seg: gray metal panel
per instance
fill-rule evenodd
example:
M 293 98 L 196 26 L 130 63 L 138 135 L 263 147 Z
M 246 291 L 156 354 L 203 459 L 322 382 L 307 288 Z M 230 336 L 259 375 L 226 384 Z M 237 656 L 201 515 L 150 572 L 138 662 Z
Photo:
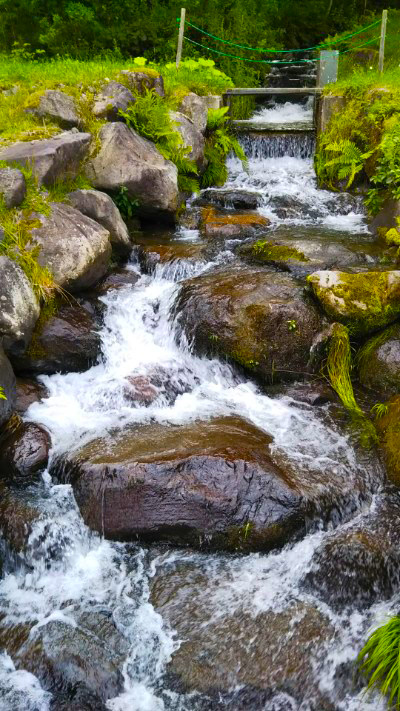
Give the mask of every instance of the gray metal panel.
M 327 84 L 337 82 L 338 70 L 339 50 L 322 50 L 320 53 L 320 58 L 318 76 L 318 84 L 321 88 Z

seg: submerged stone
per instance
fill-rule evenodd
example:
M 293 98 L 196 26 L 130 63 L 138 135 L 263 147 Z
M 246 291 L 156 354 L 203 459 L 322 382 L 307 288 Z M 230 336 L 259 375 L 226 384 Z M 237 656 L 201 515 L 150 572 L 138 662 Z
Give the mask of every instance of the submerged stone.
M 206 237 L 211 237 L 234 238 L 239 239 L 250 236 L 255 233 L 260 232 L 265 232 L 270 223 L 268 219 L 256 213 L 247 212 L 243 214 L 233 213 L 220 213 L 212 207 L 202 209 L 202 228 Z
M 351 274 L 335 271 L 318 271 L 308 277 L 308 281 L 314 293 L 328 316 L 348 326 L 351 333 L 357 336 L 371 333 L 392 322 L 400 315 L 400 271 L 374 272 Z

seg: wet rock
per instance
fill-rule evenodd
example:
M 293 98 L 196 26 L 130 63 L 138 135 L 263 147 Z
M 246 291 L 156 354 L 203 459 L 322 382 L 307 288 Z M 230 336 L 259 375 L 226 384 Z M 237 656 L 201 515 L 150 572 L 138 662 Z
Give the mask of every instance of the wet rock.
M 126 428 L 107 437 L 96 440 L 60 458 L 53 463 L 52 476 L 62 483 L 71 483 L 85 523 L 110 539 L 155 541 L 213 549 L 242 550 L 267 550 L 287 542 L 304 530 L 306 520 L 328 516 L 339 500 L 352 499 L 363 485 L 356 475 L 336 469 L 327 476 L 325 471 L 305 471 L 271 455 L 269 447 L 272 438 L 241 418 L 227 417 L 178 427 L 153 424 Z
M 111 198 L 105 193 L 95 190 L 77 190 L 68 194 L 68 199 L 70 204 L 84 215 L 94 220 L 109 231 L 111 244 L 116 253 L 122 256 L 126 256 L 130 253 L 132 246 L 128 230 L 117 207 Z
M 210 695 L 218 691 L 222 694 L 235 687 L 246 686 L 248 698 L 253 688 L 253 698 L 258 704 L 263 690 L 269 693 L 270 706 L 255 706 L 256 709 L 273 708 L 298 710 L 298 705 L 288 705 L 291 701 L 315 698 L 317 711 L 332 711 L 332 707 L 318 688 L 318 679 L 315 671 L 324 649 L 335 640 L 335 632 L 328 619 L 316 608 L 307 603 L 294 602 L 282 611 L 248 609 L 232 605 L 232 610 L 217 606 L 218 588 L 201 566 L 191 564 L 184 560 L 175 564 L 170 572 L 159 568 L 151 583 L 151 602 L 177 632 L 181 645 L 173 655 L 167 670 L 179 678 L 187 692 L 196 691 Z M 227 583 L 223 566 L 219 575 L 219 583 L 222 587 Z M 272 707 L 272 698 L 279 700 L 278 694 L 287 705 Z M 266 664 L 266 650 L 273 663 Z M 232 705 L 233 709 L 242 708 L 238 695 L 238 706 Z
M 4 169 L 0 169 L 0 195 L 3 199 L 7 209 L 11 209 L 20 205 L 24 200 L 26 193 L 26 182 L 23 173 L 17 169 L 6 168 Z
M 386 404 L 386 412 L 376 420 L 376 425 L 380 438 L 385 460 L 387 476 L 390 481 L 397 486 L 400 486 L 400 395 L 396 395 L 389 400 Z
M 148 377 L 144 376 L 128 376 L 126 379 L 126 386 L 124 390 L 124 393 L 127 399 L 140 405 L 148 406 L 152 404 L 157 398 L 159 394 L 157 388 L 153 385 Z
M 176 311 L 181 326 L 199 353 L 218 354 L 223 357 L 227 357 L 266 383 L 294 379 L 309 371 L 310 349 L 323 323 L 317 309 L 298 284 L 288 275 L 255 268 L 240 268 L 233 266 L 201 275 L 185 282 L 176 303 Z
M 337 396 L 330 386 L 325 381 L 319 380 L 308 383 L 301 382 L 285 385 L 283 391 L 281 385 L 279 388 L 279 393 L 284 396 L 291 398 L 297 403 L 304 403 L 313 407 L 317 407 L 325 405 L 330 402 L 337 402 Z
M 128 197 L 139 201 L 138 214 L 143 217 L 152 218 L 163 215 L 173 220 L 178 206 L 179 191 L 177 181 L 177 168 L 172 162 L 164 159 L 153 143 L 141 137 L 126 125 L 121 123 L 108 123 L 100 131 L 101 147 L 99 153 L 87 164 L 87 174 L 93 185 L 98 189 L 113 192 L 118 191 L 121 186 L 126 187 Z
M 264 233 L 270 222 L 267 218 L 255 213 L 236 214 L 222 213 L 217 212 L 214 208 L 203 208 L 202 213 L 202 228 L 206 237 L 229 238 L 241 239 L 250 236 L 255 233 Z
M 136 94 L 143 95 L 146 91 L 150 91 L 152 90 L 162 98 L 165 98 L 164 82 L 162 76 L 157 74 L 154 70 L 142 71 L 122 70 L 120 73 L 124 81 L 128 84 L 130 89 Z
M 204 133 L 207 125 L 208 111 L 208 102 L 206 97 L 201 97 L 192 92 L 185 96 L 179 106 L 178 110 L 183 114 L 189 118 L 200 132 Z
M 247 191 L 243 190 L 223 189 L 210 188 L 203 191 L 200 196 L 196 199 L 196 204 L 212 203 L 222 208 L 228 208 L 242 210 L 255 210 L 261 203 L 262 197 L 261 193 Z
M 395 324 L 370 339 L 363 347 L 360 354 L 359 365 L 359 379 L 361 384 L 379 395 L 382 399 L 388 399 L 394 395 L 400 394 L 400 324 Z
M 123 119 L 118 112 L 121 110 L 125 112 L 129 105 L 133 104 L 136 100 L 131 91 L 119 82 L 111 81 L 102 88 L 100 93 L 96 96 L 93 108 L 93 114 L 98 118 L 104 118 L 110 121 L 122 121 Z
M 16 383 L 14 373 L 10 363 L 0 343 L 0 385 L 3 393 L 6 399 L 0 398 L 0 428 L 9 419 L 13 412 L 16 401 Z
M 41 473 L 47 466 L 51 440 L 48 431 L 40 425 L 32 422 L 23 422 L 18 418 L 13 419 L 0 435 L 0 477 L 8 482 L 18 486 L 26 486 L 40 480 Z
M 273 240 L 261 240 L 241 246 L 238 251 L 239 255 L 248 262 L 258 264 L 268 264 L 273 265 L 285 271 L 300 274 L 311 274 L 317 269 L 330 269 L 348 267 L 366 263 L 363 253 L 354 252 L 340 244 L 321 242 L 314 240 L 289 240 L 275 239 Z
M 23 378 L 16 378 L 16 397 L 15 410 L 19 415 L 23 415 L 33 403 L 37 402 L 46 397 L 48 392 L 46 387 L 41 383 L 33 379 Z
M 400 216 L 400 200 L 390 199 L 386 200 L 378 214 L 373 219 L 370 224 L 371 231 L 377 235 L 379 228 L 384 228 L 389 229 L 397 226 L 397 220 Z
M 70 96 L 61 91 L 55 90 L 46 90 L 40 98 L 39 108 L 34 111 L 41 118 L 47 118 L 56 123 L 62 128 L 67 129 L 78 126 L 81 122 L 76 110 L 74 99 Z
M 69 131 L 42 141 L 17 142 L 0 151 L 0 159 L 10 164 L 19 164 L 31 168 L 34 175 L 37 179 L 39 186 L 43 184 L 48 186 L 60 179 L 75 178 L 80 170 L 82 160 L 86 157 L 89 150 L 91 139 L 91 134 Z
M 178 265 L 181 260 L 190 260 L 194 262 L 204 259 L 205 254 L 204 244 L 200 242 L 195 244 L 180 242 L 175 242 L 177 243 L 143 246 L 140 251 L 139 258 L 140 265 L 143 271 L 149 274 L 153 273 L 158 264 L 164 265 L 168 263 Z
M 187 155 L 187 159 L 194 161 L 200 171 L 206 167 L 206 163 L 204 155 L 205 147 L 205 141 L 201 132 L 193 122 L 183 114 L 178 112 L 170 112 L 170 116 L 172 124 L 181 137 L 185 148 L 190 149 L 190 151 Z
M 361 335 L 371 333 L 394 321 L 400 313 L 400 271 L 374 272 L 352 274 L 336 271 L 318 271 L 308 277 L 308 281 L 315 295 L 328 316 L 348 326 L 354 335 Z
M 12 356 L 22 353 L 26 348 L 31 338 L 32 332 L 40 312 L 39 303 L 28 280 L 23 271 L 16 263 L 6 256 L 0 256 L 0 333 L 5 351 Z
M 48 267 L 52 273 L 56 284 L 69 291 L 76 291 L 88 288 L 97 283 L 106 274 L 111 254 L 110 235 L 106 229 L 93 220 L 87 217 L 72 207 L 62 203 L 51 203 L 52 211 L 49 217 L 37 215 L 42 227 L 31 229 L 32 239 L 32 245 L 41 247 L 38 259 L 41 266 Z
M 8 487 L 4 482 L 0 482 L 0 531 L 2 536 L 11 550 L 17 554 L 25 550 L 33 525 L 40 516 L 40 509 L 31 491 L 26 492 L 22 489 L 16 490 Z
M 112 290 L 133 286 L 138 282 L 141 277 L 139 273 L 130 269 L 120 269 L 112 272 L 105 277 L 100 283 L 96 289 L 96 294 L 103 295 Z
M 377 504 L 365 515 L 360 520 L 344 529 L 335 531 L 314 554 L 310 568 L 303 581 L 305 588 L 318 596 L 335 610 L 342 612 L 344 607 L 362 610 L 367 606 L 391 597 L 398 590 L 400 579 L 399 570 L 400 556 L 399 552 L 400 534 L 399 518 L 400 514 L 400 499 L 397 493 L 378 500 Z
M 123 678 L 121 670 L 124 659 L 112 646 L 112 639 L 101 637 L 82 626 L 75 627 L 70 624 L 57 621 L 51 621 L 37 629 L 17 655 L 16 662 L 20 668 L 24 668 L 37 676 L 43 687 L 49 691 L 71 695 L 74 689 L 80 688 L 82 693 L 95 695 L 103 702 L 118 695 L 123 690 Z
M 57 372 L 78 372 L 86 370 L 96 362 L 100 351 L 100 340 L 93 314 L 87 309 L 76 303 L 64 304 L 48 312 L 44 311 L 33 334 L 32 342 L 28 350 L 21 356 L 15 359 L 15 367 L 18 372 L 26 375 L 39 374 L 53 374 Z

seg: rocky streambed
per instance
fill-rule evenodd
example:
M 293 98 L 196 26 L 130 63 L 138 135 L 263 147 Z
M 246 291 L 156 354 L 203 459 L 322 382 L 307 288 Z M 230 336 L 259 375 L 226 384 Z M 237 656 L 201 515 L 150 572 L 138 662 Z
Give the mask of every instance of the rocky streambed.
M 83 292 L 48 316 L 29 354 L 14 354 L 19 373 L 17 409 L 24 419 L 15 418 L 2 436 L 0 517 L 2 533 L 0 600 L 0 706 L 8 711 L 215 711 L 370 711 L 385 708 L 380 699 L 363 696 L 363 682 L 355 672 L 354 660 L 369 628 L 399 608 L 399 494 L 388 480 L 378 452 L 361 447 L 338 397 L 319 376 L 323 348 L 333 319 L 344 324 L 356 312 L 359 338 L 368 339 L 372 328 L 347 283 L 377 273 L 385 287 L 377 294 L 382 320 L 372 330 L 395 321 L 399 278 L 391 251 L 382 264 L 382 247 L 368 230 L 360 198 L 317 190 L 312 164 L 313 141 L 255 138 L 242 138 L 250 161 L 248 173 L 232 158 L 225 188 L 205 191 L 190 204 L 177 229 L 161 228 L 139 234 L 128 263 Z M 393 355 L 383 388 L 396 395 L 396 332 L 392 326 L 385 348 Z M 372 358 L 385 358 L 377 343 Z

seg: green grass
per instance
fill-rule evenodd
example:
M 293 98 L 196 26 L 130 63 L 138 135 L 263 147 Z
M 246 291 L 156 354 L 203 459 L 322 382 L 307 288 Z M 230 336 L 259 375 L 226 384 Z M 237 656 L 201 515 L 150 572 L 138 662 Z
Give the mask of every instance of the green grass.
M 360 671 L 368 678 L 367 687 L 369 691 L 378 691 L 388 699 L 388 707 L 400 710 L 400 616 L 395 616 L 383 625 L 379 627 L 370 635 L 357 660 Z

